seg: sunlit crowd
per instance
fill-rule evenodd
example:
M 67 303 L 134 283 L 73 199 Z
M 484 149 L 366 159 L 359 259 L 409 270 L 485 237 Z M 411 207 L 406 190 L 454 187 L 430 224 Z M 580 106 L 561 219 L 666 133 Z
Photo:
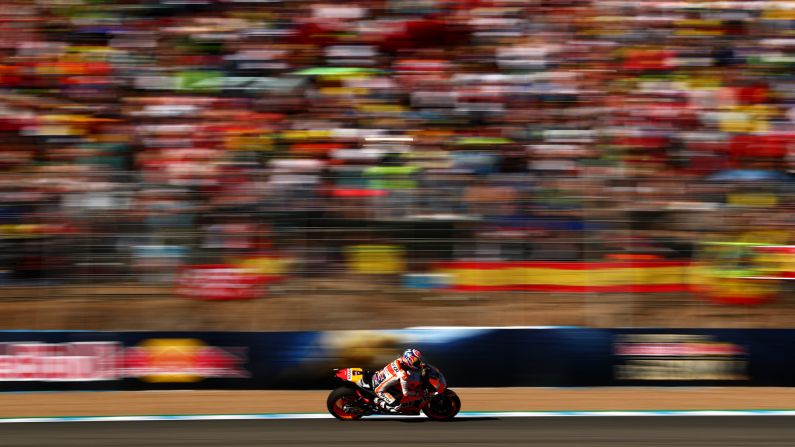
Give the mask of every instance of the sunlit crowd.
M 64 281 L 84 278 L 157 278 L 157 271 L 187 263 L 217 262 L 229 254 L 288 254 L 302 272 L 328 272 L 349 244 L 374 243 L 401 246 L 425 261 L 465 258 L 558 260 L 600 259 L 624 253 L 675 259 L 693 257 L 694 244 L 717 233 L 739 235 L 751 229 L 775 231 L 783 244 L 792 228 L 790 179 L 795 129 L 795 2 L 764 0 L 728 1 L 508 0 L 369 0 L 338 2 L 259 0 L 5 0 L 0 8 L 0 258 L 8 280 Z

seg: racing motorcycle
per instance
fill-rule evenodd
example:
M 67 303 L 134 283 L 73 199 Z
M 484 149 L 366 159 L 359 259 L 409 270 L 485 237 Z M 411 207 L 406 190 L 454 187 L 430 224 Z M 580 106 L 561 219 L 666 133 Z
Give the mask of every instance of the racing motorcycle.
M 421 370 L 419 375 L 420 379 L 416 383 L 410 382 L 410 386 L 421 398 L 408 404 L 402 405 L 398 413 L 390 412 L 379 407 L 375 401 L 376 395 L 372 386 L 373 372 L 359 368 L 334 369 L 334 376 L 344 382 L 331 392 L 327 399 L 327 409 L 336 418 L 342 420 L 357 420 L 364 416 L 376 414 L 399 415 L 419 415 L 421 411 L 430 419 L 438 421 L 449 421 L 459 412 L 461 404 L 460 399 L 454 391 L 447 388 L 445 379 L 441 371 L 427 363 Z

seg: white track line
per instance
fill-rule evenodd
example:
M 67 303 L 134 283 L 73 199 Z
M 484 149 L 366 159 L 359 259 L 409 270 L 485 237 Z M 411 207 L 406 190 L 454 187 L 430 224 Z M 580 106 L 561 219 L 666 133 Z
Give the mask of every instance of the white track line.
M 560 411 L 496 412 L 462 412 L 456 417 L 461 418 L 510 418 L 523 417 L 527 418 L 548 417 L 619 417 L 722 416 L 795 416 L 795 410 L 685 410 L 681 411 Z M 287 420 L 310 419 L 331 419 L 332 415 L 325 413 L 278 413 L 276 414 L 241 414 L 219 415 L 162 415 L 140 416 L 96 416 L 62 417 L 4 418 L 0 418 L 0 424 L 7 423 L 104 422 L 176 421 L 238 420 Z M 374 415 L 367 418 L 412 418 L 416 416 L 404 416 Z

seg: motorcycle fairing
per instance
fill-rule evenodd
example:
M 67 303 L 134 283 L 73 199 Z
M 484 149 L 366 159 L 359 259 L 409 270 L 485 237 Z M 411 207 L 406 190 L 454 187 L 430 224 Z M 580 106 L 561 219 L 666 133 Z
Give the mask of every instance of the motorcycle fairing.
M 335 376 L 343 380 L 348 381 L 355 383 L 359 385 L 363 378 L 363 368 L 345 368 L 337 371 Z

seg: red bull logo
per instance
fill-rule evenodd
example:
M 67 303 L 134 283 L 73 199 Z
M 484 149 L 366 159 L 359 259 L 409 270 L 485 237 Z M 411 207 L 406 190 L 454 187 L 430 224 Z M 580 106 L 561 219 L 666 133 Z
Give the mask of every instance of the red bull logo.
M 145 341 L 136 347 L 126 349 L 124 356 L 125 377 L 136 377 L 144 381 L 152 383 L 165 382 L 195 382 L 208 378 L 246 378 L 250 375 L 243 365 L 245 359 L 245 348 L 221 348 L 207 345 L 196 339 L 151 339 Z

